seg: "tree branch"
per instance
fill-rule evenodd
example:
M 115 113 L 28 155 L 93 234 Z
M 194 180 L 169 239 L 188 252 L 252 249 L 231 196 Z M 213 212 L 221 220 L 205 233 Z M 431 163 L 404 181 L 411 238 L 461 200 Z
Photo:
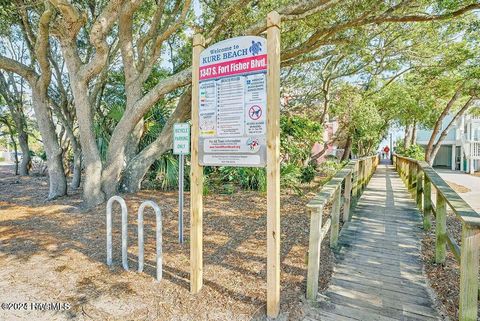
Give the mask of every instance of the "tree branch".
M 0 55 L 0 69 L 2 69 L 8 71 L 13 72 L 26 79 L 30 84 L 30 85 L 34 85 L 36 81 L 39 76 L 35 71 L 34 69 L 14 60 Z

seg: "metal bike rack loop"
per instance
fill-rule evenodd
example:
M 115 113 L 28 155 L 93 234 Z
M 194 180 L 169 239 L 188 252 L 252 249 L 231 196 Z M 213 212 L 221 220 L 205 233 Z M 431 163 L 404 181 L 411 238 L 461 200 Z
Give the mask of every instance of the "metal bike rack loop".
M 138 210 L 138 272 L 142 272 L 144 265 L 144 231 L 143 214 L 145 207 L 149 206 L 154 210 L 156 217 L 156 256 L 157 274 L 156 278 L 158 282 L 162 279 L 162 264 L 163 260 L 162 245 L 162 215 L 160 207 L 152 201 L 144 201 L 140 206 Z
M 122 197 L 118 196 L 112 196 L 107 203 L 106 215 L 107 243 L 107 265 L 110 266 L 112 265 L 112 206 L 115 201 L 121 205 L 122 214 L 121 212 L 122 220 L 122 264 L 124 269 L 128 271 L 128 259 L 127 255 L 128 237 L 128 232 L 127 228 L 128 224 L 128 210 L 125 201 Z

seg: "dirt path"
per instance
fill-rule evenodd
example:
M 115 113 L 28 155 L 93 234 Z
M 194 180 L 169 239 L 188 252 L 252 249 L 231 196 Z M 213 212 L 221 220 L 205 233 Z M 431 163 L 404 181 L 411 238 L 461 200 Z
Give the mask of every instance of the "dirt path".
M 123 271 L 120 266 L 120 215 L 114 215 L 114 269 L 109 269 L 105 263 L 105 208 L 101 206 L 88 212 L 81 212 L 79 193 L 48 203 L 43 201 L 48 189 L 46 177 L 17 178 L 12 176 L 7 167 L 0 165 L 0 303 L 67 303 L 71 308 L 63 311 L 36 311 L 29 305 L 26 310 L 0 310 L 0 320 L 242 320 L 263 319 L 265 311 L 266 249 L 266 200 L 260 193 L 243 192 L 232 195 L 214 195 L 205 197 L 204 230 L 204 287 L 199 295 L 189 294 L 189 277 L 188 210 L 185 220 L 187 242 L 183 247 L 177 243 L 177 193 L 146 191 L 126 197 L 129 208 L 129 263 L 131 272 Z M 304 206 L 308 197 L 282 195 L 282 315 L 284 319 L 295 320 L 302 318 L 302 311 L 306 271 L 304 260 L 308 242 L 308 218 Z M 155 282 L 154 215 L 146 213 L 145 223 L 146 235 L 146 267 L 144 273 L 133 272 L 137 267 L 136 211 L 141 200 L 152 199 L 160 205 L 164 215 L 164 279 L 159 283 Z M 323 265 L 330 265 L 332 255 L 325 255 Z M 325 270 L 322 280 L 327 280 L 331 271 Z M 187 193 L 185 202 L 188 209 L 189 198 Z

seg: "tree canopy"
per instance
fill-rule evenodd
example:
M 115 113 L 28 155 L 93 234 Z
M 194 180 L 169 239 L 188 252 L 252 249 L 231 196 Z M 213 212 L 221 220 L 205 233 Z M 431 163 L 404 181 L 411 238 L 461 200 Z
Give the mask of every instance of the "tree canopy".
M 288 118 L 293 111 L 322 125 L 331 117 L 337 117 L 341 126 L 336 139 L 359 156 L 373 152 L 391 124 L 434 126 L 451 97 L 461 88 L 451 110 L 460 110 L 470 98 L 476 99 L 478 75 L 478 1 L 338 1 L 334 0 L 276 1 L 233 1 L 145 0 L 78 1 L 58 0 L 41 1 L 15 0 L 0 8 L 0 69 L 7 75 L 12 75 L 28 84 L 35 116 L 47 156 L 50 181 L 50 199 L 67 193 L 65 169 L 66 154 L 73 155 L 76 179 L 71 187 L 78 188 L 83 167 L 84 197 L 87 205 L 96 205 L 118 191 L 137 192 L 149 169 L 161 168 L 159 160 L 168 155 L 172 141 L 172 124 L 190 118 L 191 40 L 193 33 L 203 33 L 208 45 L 227 38 L 242 35 L 259 35 L 266 30 L 265 14 L 275 9 L 282 18 L 282 92 L 285 103 L 281 112 Z M 301 120 L 292 118 L 284 124 Z

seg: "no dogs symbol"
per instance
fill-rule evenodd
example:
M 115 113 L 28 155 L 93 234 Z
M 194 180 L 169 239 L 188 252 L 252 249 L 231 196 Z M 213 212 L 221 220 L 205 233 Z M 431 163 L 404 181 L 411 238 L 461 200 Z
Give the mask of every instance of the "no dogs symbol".
M 262 111 L 261 107 L 257 105 L 254 105 L 250 107 L 249 112 L 249 117 L 253 120 L 259 120 L 262 115 Z

